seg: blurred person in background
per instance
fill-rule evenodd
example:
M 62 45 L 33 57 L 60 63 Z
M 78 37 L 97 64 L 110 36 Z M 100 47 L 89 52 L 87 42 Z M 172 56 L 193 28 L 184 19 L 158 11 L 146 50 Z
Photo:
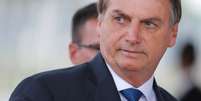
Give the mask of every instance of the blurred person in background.
M 176 42 L 178 27 L 181 17 L 181 4 L 180 0 L 99 0 L 98 5 L 98 24 L 97 29 L 100 36 L 100 51 L 93 60 L 83 64 L 75 66 L 71 68 L 57 70 L 40 73 L 25 79 L 19 84 L 10 97 L 10 101 L 177 101 L 174 97 L 165 90 L 159 86 L 154 78 L 154 73 L 161 59 L 168 48 L 174 46 Z
M 85 62 L 89 61 L 93 58 L 94 58 L 99 49 L 99 39 L 98 34 L 96 30 L 98 20 L 97 19 L 98 14 L 97 10 L 96 3 L 92 3 L 78 10 L 74 15 L 72 21 L 72 40 L 69 45 L 70 58 L 73 64 L 81 64 Z
M 182 77 L 184 78 L 184 82 L 182 87 L 184 87 L 181 89 L 184 89 L 182 93 L 184 94 L 181 97 L 181 101 L 201 101 L 201 92 L 200 88 L 197 87 L 192 78 L 192 70 L 194 69 L 194 65 L 197 57 L 196 58 L 197 54 L 196 48 L 192 42 L 189 42 L 185 44 L 181 50 L 180 56 L 180 60 L 181 68 L 183 72 L 183 76 Z

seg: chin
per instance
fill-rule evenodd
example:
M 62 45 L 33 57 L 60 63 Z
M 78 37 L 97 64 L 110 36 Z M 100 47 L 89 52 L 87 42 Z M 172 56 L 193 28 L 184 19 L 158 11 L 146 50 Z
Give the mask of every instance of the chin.
M 120 68 L 130 71 L 138 71 L 144 68 L 143 67 L 143 66 L 139 64 L 119 64 Z

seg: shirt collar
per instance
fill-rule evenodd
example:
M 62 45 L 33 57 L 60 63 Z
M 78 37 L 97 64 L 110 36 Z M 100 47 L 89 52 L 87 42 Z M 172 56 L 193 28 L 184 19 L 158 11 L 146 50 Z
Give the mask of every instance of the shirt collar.
M 133 86 L 123 79 L 113 71 L 113 70 L 107 63 L 107 66 L 114 80 L 114 82 L 116 86 L 118 91 L 119 91 L 129 88 L 134 88 L 140 90 L 142 92 L 146 99 L 152 99 L 152 98 L 154 95 L 155 94 L 153 88 L 153 84 L 154 78 L 153 76 L 142 85 L 141 86 L 137 88 Z

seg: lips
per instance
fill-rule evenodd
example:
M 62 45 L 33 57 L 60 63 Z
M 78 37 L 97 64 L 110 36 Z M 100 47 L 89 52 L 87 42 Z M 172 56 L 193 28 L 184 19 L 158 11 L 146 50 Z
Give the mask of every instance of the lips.
M 130 57 L 137 57 L 141 55 L 146 55 L 144 51 L 135 50 L 127 49 L 120 49 L 120 51 L 121 51 L 123 55 Z
M 140 54 L 145 53 L 141 51 L 131 50 L 127 50 L 123 49 L 121 50 L 129 53 L 133 53 Z

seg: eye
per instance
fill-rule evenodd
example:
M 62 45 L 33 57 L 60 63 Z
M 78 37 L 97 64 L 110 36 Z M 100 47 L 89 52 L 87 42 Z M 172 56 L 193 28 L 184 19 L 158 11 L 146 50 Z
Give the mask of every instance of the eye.
M 122 24 L 125 22 L 125 18 L 122 16 L 115 16 L 114 19 L 117 23 Z
M 146 28 L 153 29 L 158 27 L 158 25 L 152 21 L 144 21 L 143 23 Z

